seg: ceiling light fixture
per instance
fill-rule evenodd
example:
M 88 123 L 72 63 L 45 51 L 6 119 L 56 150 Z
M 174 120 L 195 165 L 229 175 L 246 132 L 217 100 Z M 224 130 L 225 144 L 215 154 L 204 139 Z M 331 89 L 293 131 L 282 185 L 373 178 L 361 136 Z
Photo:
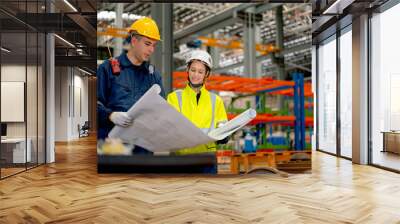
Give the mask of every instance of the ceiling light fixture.
M 73 11 L 78 12 L 78 10 L 69 2 L 67 1 L 69 0 L 64 0 L 64 1 Z
M 84 70 L 78 67 L 79 70 L 88 75 L 91 76 L 92 74 L 87 71 Z
M 10 53 L 12 51 L 6 48 L 2 47 L 0 49 L 5 52 L 8 53 Z
M 322 14 L 327 15 L 331 14 L 333 15 L 342 14 L 344 9 L 350 5 L 355 1 L 353 0 L 337 0 L 327 8 Z
M 53 35 L 55 36 L 59 39 L 61 40 L 68 45 L 74 48 L 75 48 L 75 45 L 74 45 L 65 39 L 60 36 L 56 34 Z

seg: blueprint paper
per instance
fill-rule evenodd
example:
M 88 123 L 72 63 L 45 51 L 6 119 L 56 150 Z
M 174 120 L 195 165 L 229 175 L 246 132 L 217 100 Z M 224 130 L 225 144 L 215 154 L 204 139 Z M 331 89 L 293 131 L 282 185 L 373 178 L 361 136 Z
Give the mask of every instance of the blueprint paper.
M 109 138 L 120 138 L 123 142 L 130 143 L 140 146 L 154 152 L 175 151 L 179 149 L 196 146 L 202 144 L 208 143 L 214 140 L 206 135 L 190 121 L 169 104 L 159 94 L 161 88 L 157 85 L 153 85 L 138 101 L 135 105 L 131 107 L 127 113 L 134 120 L 132 125 L 126 128 L 117 126 L 114 127 L 109 134 Z
M 208 133 L 208 137 L 209 136 L 214 139 L 221 140 L 232 134 L 236 131 L 240 129 L 256 117 L 256 112 L 255 110 L 250 108 L 234 118 L 221 127 L 213 130 Z
M 216 129 L 210 133 L 212 137 L 204 133 L 183 115 L 180 113 L 159 95 L 161 89 L 156 83 L 128 110 L 128 115 L 133 118 L 133 124 L 128 127 L 115 126 L 109 134 L 109 138 L 120 138 L 123 142 L 137 145 L 154 152 L 172 152 L 180 149 L 193 147 L 199 145 L 204 144 L 223 139 L 242 127 L 250 121 L 250 117 L 255 114 L 255 111 L 248 112 L 249 110 L 240 115 L 220 128 Z

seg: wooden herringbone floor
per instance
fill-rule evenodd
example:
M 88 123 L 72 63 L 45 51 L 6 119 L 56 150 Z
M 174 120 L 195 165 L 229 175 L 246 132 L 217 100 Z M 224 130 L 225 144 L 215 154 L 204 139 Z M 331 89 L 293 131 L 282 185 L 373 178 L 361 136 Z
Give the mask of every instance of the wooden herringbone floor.
M 313 153 L 313 174 L 295 174 L 285 178 L 270 174 L 261 174 L 250 176 L 222 177 L 198 176 L 148 176 L 121 174 L 98 175 L 96 171 L 96 151 L 94 138 L 87 138 L 79 142 L 57 145 L 57 163 L 40 167 L 7 179 L 0 181 L 0 223 L 164 223 L 308 223 L 400 223 L 400 175 L 372 167 L 353 165 L 348 161 L 340 159 L 321 153 Z

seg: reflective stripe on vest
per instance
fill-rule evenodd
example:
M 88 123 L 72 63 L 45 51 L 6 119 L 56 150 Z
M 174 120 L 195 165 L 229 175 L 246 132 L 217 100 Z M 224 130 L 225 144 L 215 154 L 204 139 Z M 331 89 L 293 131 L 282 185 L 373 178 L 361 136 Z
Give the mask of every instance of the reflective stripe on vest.
M 216 98 L 216 94 L 209 92 L 210 94 L 210 98 L 212 106 L 212 116 L 211 123 L 209 128 L 201 128 L 202 131 L 207 134 L 208 133 L 212 130 L 214 129 L 215 110 Z M 175 91 L 177 96 L 180 111 L 182 114 L 182 90 L 179 90 Z

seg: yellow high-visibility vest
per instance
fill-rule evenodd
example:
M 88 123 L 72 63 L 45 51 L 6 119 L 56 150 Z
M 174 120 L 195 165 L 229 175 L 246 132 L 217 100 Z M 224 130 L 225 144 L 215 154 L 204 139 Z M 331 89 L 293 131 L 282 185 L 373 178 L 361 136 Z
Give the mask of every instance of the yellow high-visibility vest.
M 168 95 L 167 100 L 175 109 L 183 114 L 187 118 L 197 127 L 201 129 L 205 134 L 217 127 L 218 123 L 222 122 L 226 122 L 228 120 L 223 101 L 219 96 L 206 90 L 204 86 L 200 89 L 201 93 L 197 104 L 196 93 L 188 84 L 183 90 L 177 90 L 173 92 Z M 183 149 L 177 151 L 176 154 L 190 154 L 212 152 L 216 152 L 216 147 L 215 143 L 209 143 L 209 144 L 197 146 L 196 147 Z

